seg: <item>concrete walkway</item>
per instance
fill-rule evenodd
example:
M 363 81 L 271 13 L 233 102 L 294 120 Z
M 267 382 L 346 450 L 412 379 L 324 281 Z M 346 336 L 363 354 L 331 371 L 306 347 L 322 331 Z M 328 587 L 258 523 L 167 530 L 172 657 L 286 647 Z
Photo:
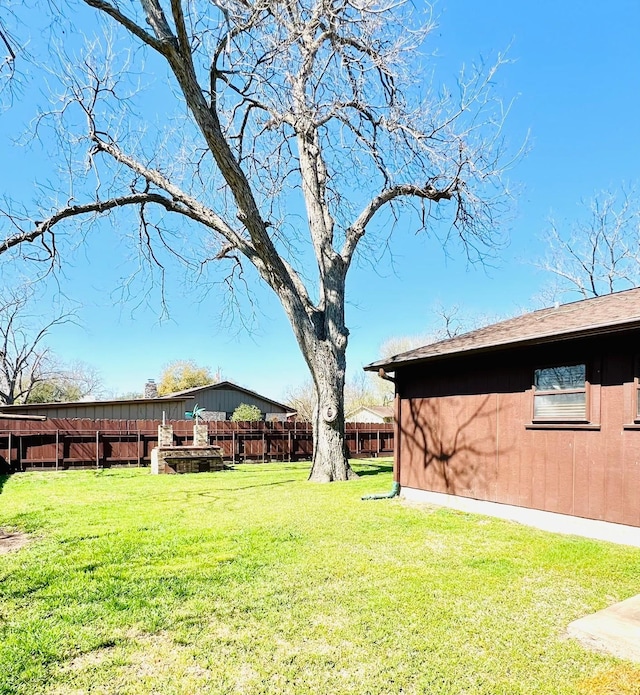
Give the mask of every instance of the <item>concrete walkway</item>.
M 640 663 L 640 594 L 573 622 L 567 628 L 568 635 L 579 640 L 586 647 L 612 654 L 617 657 Z
M 472 513 L 483 514 L 517 522 L 548 531 L 606 541 L 640 548 L 640 527 L 634 527 L 514 506 L 403 487 L 402 498 L 409 503 L 442 506 Z M 568 635 L 579 640 L 584 646 L 635 662 L 640 663 L 640 594 L 593 614 L 574 621 L 567 628 Z
M 461 511 L 491 516 L 517 522 L 551 532 L 572 535 L 611 542 L 640 548 L 640 527 L 629 526 L 620 524 L 577 517 L 527 508 L 452 495 L 421 490 L 414 488 L 402 487 L 401 497 L 409 503 L 443 506 Z

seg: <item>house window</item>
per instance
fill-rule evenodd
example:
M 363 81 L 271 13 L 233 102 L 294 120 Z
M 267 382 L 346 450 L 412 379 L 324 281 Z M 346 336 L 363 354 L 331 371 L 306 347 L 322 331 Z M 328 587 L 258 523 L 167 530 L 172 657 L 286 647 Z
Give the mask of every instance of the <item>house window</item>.
M 534 400 L 533 417 L 537 420 L 587 420 L 587 395 L 586 366 L 582 364 L 535 369 L 534 373 Z

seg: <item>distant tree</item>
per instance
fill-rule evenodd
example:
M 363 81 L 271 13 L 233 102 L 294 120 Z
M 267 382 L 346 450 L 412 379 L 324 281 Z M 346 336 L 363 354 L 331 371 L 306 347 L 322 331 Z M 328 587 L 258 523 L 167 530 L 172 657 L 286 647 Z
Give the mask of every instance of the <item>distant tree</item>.
M 381 405 L 385 403 L 385 397 L 378 391 L 376 382 L 378 377 L 362 372 L 345 381 L 344 393 L 345 405 L 345 414 L 363 405 Z M 284 401 L 296 411 L 298 420 L 312 422 L 316 405 L 315 392 L 312 381 L 306 381 L 296 386 L 291 387 L 285 392 Z
M 95 368 L 81 361 L 77 361 L 68 366 L 60 365 L 52 368 L 51 375 L 36 383 L 26 399 L 26 403 L 39 403 L 79 401 L 90 396 L 96 398 L 102 394 L 102 379 Z
M 308 380 L 295 386 L 288 387 L 283 397 L 284 401 L 296 412 L 296 419 L 301 421 L 312 422 L 316 403 L 314 386 L 312 381 Z
M 433 317 L 430 323 L 430 329 L 421 334 L 392 336 L 386 339 L 381 345 L 379 351 L 379 358 L 390 357 L 431 343 L 450 338 L 484 324 L 484 322 L 471 317 L 457 304 L 448 305 L 438 302 L 428 311 Z
M 349 413 L 363 406 L 368 406 L 385 405 L 385 400 L 383 395 L 382 398 L 372 378 L 372 374 L 359 371 L 345 382 L 345 414 Z
M 114 400 L 133 400 L 140 399 L 144 398 L 144 394 L 139 391 L 128 391 L 130 392 L 125 392 L 114 396 Z
M 235 422 L 244 421 L 249 422 L 253 422 L 262 420 L 262 414 L 258 406 L 241 403 L 234 411 L 230 419 Z
M 82 397 L 80 388 L 74 384 L 60 378 L 53 377 L 35 384 L 26 401 L 28 403 L 46 403 L 79 401 Z
M 547 249 L 545 257 L 537 261 L 536 265 L 553 276 L 556 282 L 545 291 L 544 298 L 548 303 L 573 295 L 585 298 L 598 296 L 633 287 L 640 286 L 640 199 L 635 191 L 625 193 L 601 192 L 585 205 L 585 213 L 581 219 L 561 226 L 552 219 L 544 238 Z
M 38 133 L 52 124 L 64 169 L 73 178 L 52 192 L 50 184 L 36 206 L 3 205 L 7 232 L 0 241 L 0 254 L 20 247 L 57 260 L 63 230 L 70 221 L 92 225 L 96 215 L 135 213 L 138 247 L 150 269 L 164 275 L 163 258 L 188 258 L 199 271 L 216 262 L 229 271 L 221 284 L 233 292 L 250 278 L 260 278 L 280 301 L 309 370 L 315 392 L 313 463 L 310 478 L 317 481 L 345 480 L 356 476 L 348 464 L 344 433 L 344 388 L 349 331 L 345 319 L 347 276 L 356 258 L 377 259 L 392 243 L 391 232 L 397 227 L 427 230 L 442 239 L 457 238 L 463 253 L 478 258 L 493 248 L 510 199 L 505 171 L 513 162 L 501 129 L 509 108 L 495 97 L 496 72 L 505 59 L 475 63 L 452 79 L 455 87 L 437 81 L 428 62 L 435 48 L 428 44 L 435 26 L 428 9 L 390 0 L 235 1 L 83 0 L 94 12 L 95 25 L 82 28 L 92 38 L 84 55 L 62 33 L 75 21 L 66 2 L 42 3 L 42 13 L 50 11 L 50 40 L 35 44 L 52 48 L 44 60 L 49 84 L 57 80 L 53 103 L 42 109 Z M 146 82 L 157 92 L 150 97 L 139 86 Z M 402 210 L 408 224 L 395 225 Z M 113 28 L 112 41 L 104 28 L 108 22 Z
M 38 385 L 60 376 L 58 364 L 50 349 L 45 344 L 46 338 L 52 328 L 72 320 L 72 313 L 61 313 L 52 319 L 43 320 L 35 310 L 35 302 L 32 289 L 27 286 L 18 289 L 6 290 L 0 295 L 0 404 L 22 403 L 28 401 L 32 392 Z
M 205 366 L 198 366 L 194 360 L 176 360 L 166 365 L 162 372 L 158 386 L 158 395 L 166 395 L 175 392 L 219 382 L 220 380 L 220 373 L 213 374 L 210 368 Z
M 422 334 L 389 336 L 379 347 L 379 359 L 391 357 L 423 346 L 432 343 L 451 338 L 465 331 L 484 324 L 480 321 L 475 321 L 463 311 L 460 305 L 454 304 L 448 306 L 438 301 L 432 308 L 429 313 L 433 315 L 433 319 L 431 323 L 431 329 Z M 376 390 L 385 403 L 393 399 L 394 391 L 394 386 L 392 382 L 381 379 L 376 375 L 369 373 L 370 378 L 374 380 Z

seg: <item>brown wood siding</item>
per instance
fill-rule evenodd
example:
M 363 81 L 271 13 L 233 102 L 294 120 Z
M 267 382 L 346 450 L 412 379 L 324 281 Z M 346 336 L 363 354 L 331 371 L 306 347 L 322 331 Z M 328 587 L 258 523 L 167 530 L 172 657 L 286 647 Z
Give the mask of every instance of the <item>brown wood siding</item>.
M 535 349 L 514 349 L 466 358 L 450 358 L 434 363 L 399 369 L 396 376 L 399 399 L 399 482 L 404 486 L 607 521 L 640 526 L 640 430 L 635 422 L 636 345 L 640 336 L 636 333 L 612 338 L 587 339 Z M 547 365 L 571 364 L 585 362 L 589 384 L 588 423 L 570 424 L 532 423 L 532 370 Z

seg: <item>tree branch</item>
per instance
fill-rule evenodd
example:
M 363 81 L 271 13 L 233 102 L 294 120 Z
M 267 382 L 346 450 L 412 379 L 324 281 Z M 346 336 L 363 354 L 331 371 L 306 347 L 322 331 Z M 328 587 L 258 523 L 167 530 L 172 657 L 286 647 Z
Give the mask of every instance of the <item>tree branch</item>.
M 340 253 L 346 265 L 349 266 L 358 243 L 366 231 L 367 226 L 371 220 L 380 209 L 398 198 L 405 197 L 412 197 L 434 201 L 449 200 L 453 197 L 452 186 L 448 186 L 443 189 L 438 189 L 432 184 L 428 182 L 425 186 L 421 186 L 410 184 L 402 184 L 394 186 L 383 191 L 369 202 L 352 225 L 347 229 L 345 242 Z
M 166 48 L 162 40 L 158 40 L 142 28 L 135 22 L 124 14 L 115 6 L 104 0 L 83 0 L 87 5 L 103 12 L 108 15 L 130 32 L 152 48 L 160 53 L 165 54 Z M 140 0 L 144 5 L 148 0 Z M 168 39 L 172 38 L 170 30 Z M 150 22 L 151 26 L 155 29 L 157 28 Z M 160 22 L 160 29 L 163 24 Z M 152 12 L 150 16 L 155 16 Z
M 25 230 L 7 237 L 0 243 L 0 254 L 25 242 L 32 242 L 51 232 L 56 225 L 68 219 L 94 213 L 101 214 L 117 208 L 148 203 L 157 203 L 168 211 L 175 212 L 197 219 L 191 211 L 177 202 L 159 194 L 147 192 L 121 196 L 106 200 L 97 200 L 90 203 L 71 205 L 62 208 L 45 220 L 34 223 L 34 228 L 29 231 Z M 15 219 L 10 214 L 5 212 L 4 216 L 9 218 L 16 224 Z

